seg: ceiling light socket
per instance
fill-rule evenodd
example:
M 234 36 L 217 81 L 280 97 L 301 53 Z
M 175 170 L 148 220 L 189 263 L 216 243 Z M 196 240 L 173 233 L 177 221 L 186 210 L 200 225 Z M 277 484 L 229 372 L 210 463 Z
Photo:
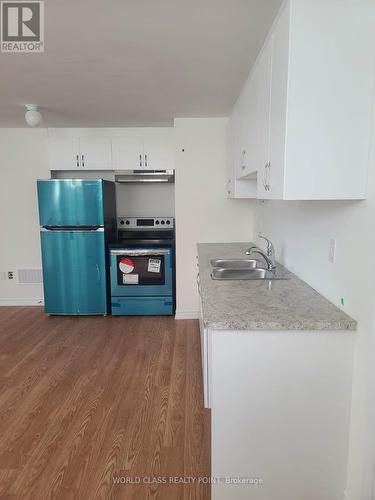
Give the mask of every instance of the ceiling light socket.
M 35 127 L 39 126 L 42 122 L 42 117 L 41 113 L 40 113 L 37 105 L 31 104 L 26 104 L 25 107 L 26 107 L 25 118 L 26 123 L 31 127 Z

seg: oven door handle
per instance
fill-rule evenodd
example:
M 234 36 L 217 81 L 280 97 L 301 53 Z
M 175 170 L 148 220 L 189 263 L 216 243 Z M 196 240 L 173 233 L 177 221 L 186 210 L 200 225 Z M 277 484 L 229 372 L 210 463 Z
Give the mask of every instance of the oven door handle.
M 170 249 L 149 250 L 143 249 L 128 249 L 130 250 L 124 249 L 120 249 L 122 250 L 112 250 L 110 251 L 112 255 L 116 255 L 137 256 L 151 256 L 166 255 L 170 254 Z

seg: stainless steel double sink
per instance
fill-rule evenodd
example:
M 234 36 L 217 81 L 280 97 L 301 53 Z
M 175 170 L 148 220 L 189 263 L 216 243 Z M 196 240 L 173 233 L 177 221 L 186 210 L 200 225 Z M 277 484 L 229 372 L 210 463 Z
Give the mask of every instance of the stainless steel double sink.
M 290 279 L 287 277 L 278 275 L 276 270 L 274 271 L 270 271 L 263 267 L 262 268 L 262 263 L 254 259 L 215 259 L 210 261 L 212 267 L 211 274 L 212 279 L 217 280 L 273 280 Z

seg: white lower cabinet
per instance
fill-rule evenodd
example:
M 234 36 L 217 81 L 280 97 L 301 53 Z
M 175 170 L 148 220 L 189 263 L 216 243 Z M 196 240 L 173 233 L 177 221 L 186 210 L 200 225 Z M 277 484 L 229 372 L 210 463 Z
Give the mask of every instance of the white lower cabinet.
M 214 331 L 210 331 L 210 400 L 212 423 L 212 477 L 223 479 L 212 484 L 212 500 L 343 500 L 345 491 L 351 402 L 352 365 L 354 333 L 344 331 Z
M 200 329 L 201 345 L 202 367 L 203 384 L 204 394 L 204 405 L 206 408 L 210 408 L 209 380 L 209 376 L 208 369 L 209 371 L 208 360 L 208 336 L 209 332 L 204 326 L 203 321 L 204 320 L 200 319 Z
M 210 367 L 209 344 L 209 331 L 204 325 L 202 303 L 200 300 L 200 316 L 199 320 L 200 334 L 201 356 L 202 366 L 203 388 L 204 396 L 204 404 L 205 408 L 210 408 L 210 372 L 209 374 Z

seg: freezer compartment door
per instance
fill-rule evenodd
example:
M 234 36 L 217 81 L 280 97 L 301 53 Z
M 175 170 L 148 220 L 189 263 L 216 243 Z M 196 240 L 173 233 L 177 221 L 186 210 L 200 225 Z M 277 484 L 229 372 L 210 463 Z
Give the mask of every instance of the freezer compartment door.
M 40 226 L 100 226 L 104 225 L 103 204 L 103 180 L 56 179 L 54 180 L 37 181 Z
M 105 251 L 104 232 L 94 231 L 42 231 L 41 236 L 45 305 L 45 312 L 49 314 L 83 315 L 98 314 L 107 314 L 106 274 L 105 261 Z

